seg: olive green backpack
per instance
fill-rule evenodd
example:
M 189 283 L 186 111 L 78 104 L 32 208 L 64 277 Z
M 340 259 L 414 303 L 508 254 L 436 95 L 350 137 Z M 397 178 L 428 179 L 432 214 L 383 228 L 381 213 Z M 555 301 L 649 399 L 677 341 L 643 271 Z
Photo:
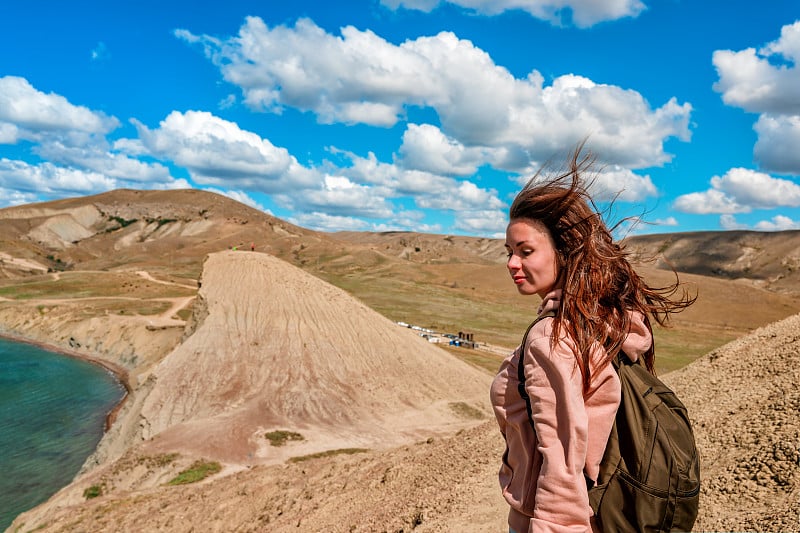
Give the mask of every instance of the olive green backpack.
M 687 410 L 671 389 L 647 371 L 640 361 L 633 362 L 621 352 L 612 362 L 621 382 L 621 401 L 601 463 L 597 485 L 587 478 L 589 501 L 601 530 L 606 533 L 691 531 L 698 512 L 700 484 L 699 458 Z M 518 368 L 519 390 L 526 403 L 531 423 L 530 399 L 525 391 L 524 360 L 524 346 L 531 327 L 541 319 L 555 314 L 551 312 L 538 318 L 526 331 L 522 346 Z

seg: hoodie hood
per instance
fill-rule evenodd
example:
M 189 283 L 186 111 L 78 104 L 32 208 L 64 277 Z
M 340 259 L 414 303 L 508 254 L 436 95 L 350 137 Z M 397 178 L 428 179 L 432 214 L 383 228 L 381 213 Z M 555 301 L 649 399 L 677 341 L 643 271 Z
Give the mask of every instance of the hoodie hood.
M 631 360 L 635 362 L 648 351 L 652 344 L 652 336 L 650 332 L 647 328 L 642 313 L 635 311 L 629 311 L 630 321 L 630 327 L 627 335 L 622 345 L 622 350 Z M 560 306 L 560 302 L 562 294 L 562 289 L 555 289 L 546 294 L 541 304 L 538 309 L 538 315 L 553 311 L 557 311 Z

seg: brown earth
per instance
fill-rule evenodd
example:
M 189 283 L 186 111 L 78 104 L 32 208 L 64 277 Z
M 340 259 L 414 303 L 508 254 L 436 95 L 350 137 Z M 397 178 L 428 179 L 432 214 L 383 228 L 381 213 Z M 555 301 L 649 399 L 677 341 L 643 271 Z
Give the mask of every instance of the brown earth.
M 105 363 L 130 382 L 131 393 L 110 430 L 75 480 L 44 504 L 18 517 L 9 531 L 504 531 L 505 508 L 495 480 L 503 444 L 487 406 L 491 370 L 479 370 L 383 317 L 454 331 L 463 327 L 494 341 L 474 352 L 482 368 L 496 368 L 500 353 L 512 349 L 528 315 L 503 274 L 502 242 L 490 239 L 398 233 L 326 235 L 304 230 L 216 195 L 194 191 L 115 191 L 103 195 L 0 210 L 0 333 L 39 342 Z M 675 331 L 656 331 L 661 354 L 678 366 L 691 361 L 681 354 L 714 351 L 666 378 L 688 405 L 702 453 L 703 493 L 697 531 L 800 531 L 800 439 L 797 384 L 800 317 L 794 258 L 800 236 L 748 233 L 736 234 L 661 236 L 628 243 L 639 256 L 677 247 L 689 263 L 703 246 L 720 245 L 710 276 L 681 275 L 702 294 L 697 306 L 677 319 Z M 223 471 L 193 486 L 172 486 L 165 483 L 199 458 L 220 461 Z M 304 438 L 275 448 L 263 437 L 270 430 L 294 431 Z M 644 266 L 640 269 L 648 279 L 668 282 L 671 274 Z M 248 250 L 251 242 L 267 253 L 219 252 L 233 246 Z M 98 486 L 103 496 L 87 500 L 84 490 Z M 766 326 L 721 348 L 723 341 L 742 336 L 759 326 Z

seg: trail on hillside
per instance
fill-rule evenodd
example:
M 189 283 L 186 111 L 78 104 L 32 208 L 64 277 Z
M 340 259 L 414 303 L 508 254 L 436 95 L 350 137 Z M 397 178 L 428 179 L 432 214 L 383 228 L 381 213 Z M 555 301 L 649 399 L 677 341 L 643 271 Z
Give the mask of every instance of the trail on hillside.
M 253 463 L 283 459 L 288 452 L 273 449 L 259 432 L 284 428 L 301 434 L 306 438 L 293 453 L 309 453 L 340 446 L 383 447 L 411 440 L 423 432 L 445 433 L 469 423 L 453 405 L 465 404 L 481 417 L 490 416 L 486 396 L 487 376 L 378 314 L 343 291 L 269 255 L 249 252 L 223 252 L 210 255 L 205 264 L 199 297 L 207 315 L 193 334 L 154 370 L 155 385 L 142 406 L 145 439 L 154 437 L 158 447 L 216 456 L 228 461 Z
M 206 316 L 188 339 L 161 362 L 145 385 L 148 391 L 127 416 L 143 426 L 144 444 L 135 443 L 123 458 L 89 473 L 43 506 L 21 516 L 14 524 L 49 531 L 299 531 L 362 532 L 388 531 L 504 533 L 507 508 L 500 495 L 496 477 L 504 444 L 493 420 L 459 420 L 452 406 L 472 404 L 479 413 L 485 406 L 490 375 L 469 366 L 370 310 L 352 297 L 272 257 L 248 252 L 212 253 L 206 263 L 195 313 Z M 799 531 L 800 523 L 800 314 L 756 331 L 705 356 L 681 370 L 663 377 L 688 407 L 701 453 L 702 493 L 696 531 Z M 228 465 L 222 473 L 202 483 L 181 487 L 164 484 L 197 456 L 220 459 Z M 264 432 L 277 427 L 302 433 L 306 440 L 273 449 L 263 439 Z M 356 447 L 358 453 L 283 462 L 318 451 Z M 94 483 L 108 491 L 100 498 L 86 501 L 81 492 Z M 179 459 L 165 459 L 167 452 L 180 452 Z

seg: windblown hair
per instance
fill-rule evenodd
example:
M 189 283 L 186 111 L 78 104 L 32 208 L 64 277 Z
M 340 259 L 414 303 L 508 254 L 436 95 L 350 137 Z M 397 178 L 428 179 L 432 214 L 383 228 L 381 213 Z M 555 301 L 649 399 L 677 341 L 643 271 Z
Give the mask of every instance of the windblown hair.
M 696 301 L 696 296 L 689 295 L 676 276 L 675 284 L 664 287 L 650 287 L 636 272 L 628 260 L 628 254 L 621 245 L 613 241 L 612 234 L 587 190 L 591 183 L 594 158 L 591 153 L 582 153 L 583 143 L 571 155 L 565 168 L 547 177 L 540 170 L 517 195 L 510 208 L 510 220 L 526 219 L 540 222 L 549 230 L 554 242 L 558 265 L 557 285 L 563 289 L 559 312 L 555 320 L 552 340 L 554 344 L 564 331 L 575 343 L 575 357 L 582 376 L 584 392 L 589 391 L 593 370 L 601 370 L 619 353 L 630 326 L 630 310 L 642 312 L 646 326 L 652 335 L 651 318 L 661 325 L 667 325 L 671 314 L 682 310 Z M 605 348 L 606 356 L 598 368 L 590 368 L 590 352 L 596 342 Z M 654 375 L 654 343 L 643 357 L 646 368 Z

